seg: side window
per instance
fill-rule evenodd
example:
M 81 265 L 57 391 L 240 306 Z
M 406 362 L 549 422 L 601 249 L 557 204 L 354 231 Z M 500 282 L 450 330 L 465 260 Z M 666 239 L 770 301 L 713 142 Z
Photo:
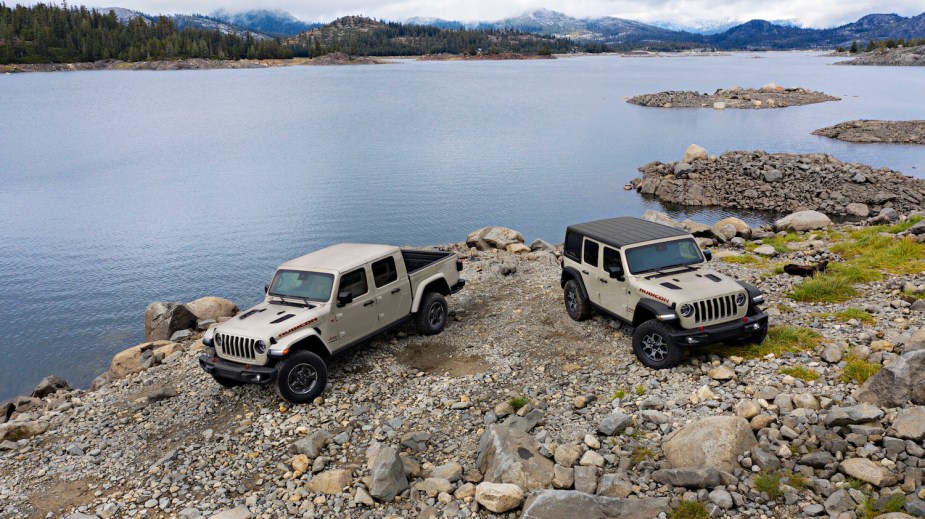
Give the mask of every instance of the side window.
M 605 270 L 612 266 L 622 266 L 620 255 L 618 251 L 608 247 L 604 247 L 603 258 L 603 263 L 602 267 Z
M 364 294 L 368 291 L 367 280 L 365 269 L 363 267 L 343 275 L 340 282 L 338 293 L 346 291 L 350 291 L 353 297 L 356 298 Z
M 394 257 L 390 256 L 372 263 L 372 273 L 374 278 L 374 282 L 377 288 L 382 287 L 397 280 L 397 271 Z
M 586 239 L 584 243 L 584 251 L 583 255 L 584 263 L 594 267 L 598 266 L 599 245 L 598 243 L 588 239 Z
M 575 261 L 580 261 L 581 253 L 582 236 L 573 232 L 567 232 L 564 248 L 564 255 Z

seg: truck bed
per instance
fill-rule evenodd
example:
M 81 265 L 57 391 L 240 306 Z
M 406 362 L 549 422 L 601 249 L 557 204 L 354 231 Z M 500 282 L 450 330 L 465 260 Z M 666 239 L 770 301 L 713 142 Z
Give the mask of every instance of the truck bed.
M 455 258 L 456 254 L 452 252 L 417 250 L 403 250 L 401 252 L 407 271 L 409 275 L 439 261 L 451 256 Z

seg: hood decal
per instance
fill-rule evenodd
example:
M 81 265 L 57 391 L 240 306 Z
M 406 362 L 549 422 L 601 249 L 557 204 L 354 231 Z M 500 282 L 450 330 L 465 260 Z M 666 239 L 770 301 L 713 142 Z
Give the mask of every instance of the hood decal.
M 646 290 L 641 288 L 639 288 L 639 292 L 640 292 L 648 296 L 656 299 L 665 303 L 669 303 L 668 299 L 655 293 Z
M 318 321 L 318 318 L 316 317 L 281 333 L 276 337 L 281 338 L 298 330 Z

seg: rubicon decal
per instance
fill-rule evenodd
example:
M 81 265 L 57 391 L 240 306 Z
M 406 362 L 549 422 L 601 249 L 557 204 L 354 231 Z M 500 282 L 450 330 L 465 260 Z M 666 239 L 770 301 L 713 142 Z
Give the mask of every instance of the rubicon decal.
M 669 301 L 668 299 L 657 294 L 651 292 L 647 290 L 641 288 L 640 287 L 639 292 L 643 294 L 651 297 L 663 302 L 668 303 Z
M 277 338 L 281 338 L 296 331 L 316 322 L 319 318 L 314 318 L 279 334 Z

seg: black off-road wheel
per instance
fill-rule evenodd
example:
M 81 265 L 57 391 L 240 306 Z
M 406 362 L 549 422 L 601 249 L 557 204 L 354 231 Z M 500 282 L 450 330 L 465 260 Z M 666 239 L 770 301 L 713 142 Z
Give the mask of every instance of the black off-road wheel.
M 576 280 L 572 279 L 567 281 L 564 287 L 564 300 L 567 313 L 574 321 L 581 321 L 585 320 L 589 317 L 591 312 L 590 303 L 583 294 L 580 286 Z
M 243 385 L 243 383 L 225 378 L 218 376 L 213 374 L 212 376 L 215 381 L 220 385 L 225 388 L 234 388 Z
M 326 364 L 318 355 L 305 351 L 297 351 L 286 357 L 280 364 L 277 372 L 276 391 L 281 398 L 292 404 L 303 404 L 311 402 L 322 393 L 326 386 L 327 378 Z
M 633 349 L 636 356 L 645 366 L 655 369 L 664 369 L 673 367 L 680 363 L 684 356 L 684 351 L 672 342 L 670 336 L 671 326 L 651 318 L 638 326 L 633 331 Z
M 445 298 L 442 294 L 435 292 L 430 292 L 425 294 L 418 310 L 415 320 L 416 330 L 423 335 L 435 335 L 441 333 L 446 326 L 448 313 L 448 306 Z

